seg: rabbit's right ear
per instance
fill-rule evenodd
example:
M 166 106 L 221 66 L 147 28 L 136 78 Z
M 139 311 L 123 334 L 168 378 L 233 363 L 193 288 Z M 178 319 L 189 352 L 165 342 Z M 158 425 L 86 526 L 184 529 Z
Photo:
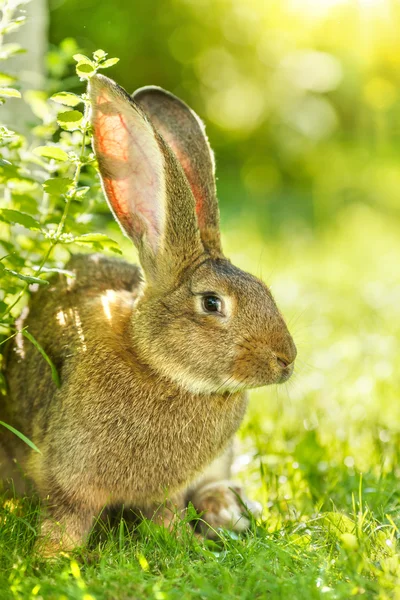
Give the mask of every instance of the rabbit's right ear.
M 180 99 L 169 92 L 157 86 L 148 86 L 138 89 L 132 96 L 134 100 L 144 111 L 156 129 L 168 143 L 182 167 L 187 178 L 196 202 L 196 213 L 202 242 L 206 250 L 212 254 L 222 254 L 219 226 L 219 210 L 216 192 L 214 156 L 209 144 L 204 125 L 195 112 Z
M 90 79 L 90 87 L 94 148 L 106 197 L 117 220 L 125 231 L 133 240 L 138 249 L 142 266 L 147 276 L 159 281 L 175 274 L 177 270 L 184 269 L 187 263 L 204 252 L 196 219 L 194 199 L 185 176 L 171 149 L 154 129 L 140 108 L 121 87 L 107 77 L 96 75 Z

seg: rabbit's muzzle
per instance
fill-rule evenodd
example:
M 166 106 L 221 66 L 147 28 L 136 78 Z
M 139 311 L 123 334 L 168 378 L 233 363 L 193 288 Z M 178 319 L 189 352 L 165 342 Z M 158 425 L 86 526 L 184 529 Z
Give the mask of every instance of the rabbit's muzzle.
M 273 384 L 278 384 L 286 382 L 293 375 L 295 361 L 297 353 L 296 347 L 288 331 L 283 339 L 266 341 L 262 339 L 247 340 L 247 343 L 238 345 L 238 350 L 233 368 L 234 372 L 234 380 L 242 383 L 243 387 L 253 388 Z

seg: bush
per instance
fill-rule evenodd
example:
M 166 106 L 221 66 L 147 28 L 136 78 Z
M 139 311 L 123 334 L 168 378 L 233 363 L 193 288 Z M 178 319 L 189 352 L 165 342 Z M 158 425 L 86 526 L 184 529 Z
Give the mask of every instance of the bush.
M 98 250 L 107 249 L 120 254 L 118 244 L 106 235 L 95 232 L 95 227 L 101 225 L 105 218 L 102 214 L 108 214 L 97 175 L 95 158 L 91 148 L 91 135 L 89 119 L 90 105 L 85 91 L 80 95 L 66 91 L 59 91 L 52 95 L 46 91 L 27 91 L 21 99 L 16 77 L 2 72 L 0 76 L 0 102 L 28 102 L 38 120 L 30 129 L 26 136 L 11 130 L 5 125 L 0 125 L 0 184 L 2 195 L 0 202 L 0 347 L 19 331 L 15 319 L 26 304 L 30 286 L 47 286 L 50 274 L 62 271 L 70 252 L 78 246 Z M 70 64 L 74 61 L 77 78 L 85 84 L 97 71 L 109 68 L 117 62 L 118 58 L 109 58 L 103 50 L 94 51 L 92 59 L 79 53 L 75 42 L 66 39 L 58 51 L 58 60 L 54 60 L 57 52 L 52 51 L 52 64 L 57 66 L 50 79 L 52 87 L 62 89 L 62 83 L 54 77 L 56 73 L 61 77 L 68 72 Z M 11 3 L 6 1 L 2 7 L 3 18 L 0 33 L 0 57 L 6 59 L 23 50 L 16 44 L 3 43 L 3 37 L 23 24 L 20 8 L 25 2 L 17 0 Z M 51 362 L 29 331 L 24 328 L 23 333 L 38 349 L 51 366 Z M 0 384 L 3 395 L 5 392 L 5 381 L 3 375 Z

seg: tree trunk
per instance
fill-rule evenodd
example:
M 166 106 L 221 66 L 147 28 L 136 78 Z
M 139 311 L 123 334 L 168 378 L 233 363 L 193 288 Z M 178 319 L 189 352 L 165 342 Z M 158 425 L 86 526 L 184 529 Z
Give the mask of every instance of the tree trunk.
M 4 63 L 5 70 L 12 75 L 16 74 L 19 80 L 19 88 L 23 97 L 24 91 L 31 89 L 43 89 L 45 73 L 45 55 L 47 50 L 48 30 L 48 10 L 46 0 L 34 0 L 20 7 L 26 15 L 28 20 L 16 32 L 6 36 L 5 43 L 18 43 L 27 52 L 14 55 Z M 0 108 L 1 122 L 11 129 L 24 134 L 28 132 L 28 124 L 33 118 L 33 114 L 28 105 L 21 99 L 10 99 Z

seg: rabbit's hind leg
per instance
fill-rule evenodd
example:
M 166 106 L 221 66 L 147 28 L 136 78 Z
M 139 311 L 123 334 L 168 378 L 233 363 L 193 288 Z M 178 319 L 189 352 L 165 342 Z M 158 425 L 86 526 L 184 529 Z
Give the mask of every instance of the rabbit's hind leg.
M 83 545 L 86 541 L 92 525 L 93 519 L 98 512 L 87 507 L 64 505 L 59 505 L 56 507 L 52 507 L 47 510 L 42 521 L 40 534 L 36 542 L 35 549 L 38 554 L 44 558 L 54 558 L 62 552 L 69 552 Z
M 233 454 L 231 446 L 227 451 L 207 468 L 202 477 L 189 491 L 187 497 L 201 517 L 195 528 L 208 538 L 218 538 L 218 529 L 221 528 L 240 533 L 248 529 L 250 522 L 247 513 L 251 513 L 256 519 L 261 513 L 261 504 L 249 499 L 240 485 L 230 479 L 232 458 Z
M 161 503 L 155 503 L 139 511 L 141 516 L 154 522 L 172 531 L 177 523 L 179 523 L 185 511 L 185 494 L 181 492 L 168 497 Z

